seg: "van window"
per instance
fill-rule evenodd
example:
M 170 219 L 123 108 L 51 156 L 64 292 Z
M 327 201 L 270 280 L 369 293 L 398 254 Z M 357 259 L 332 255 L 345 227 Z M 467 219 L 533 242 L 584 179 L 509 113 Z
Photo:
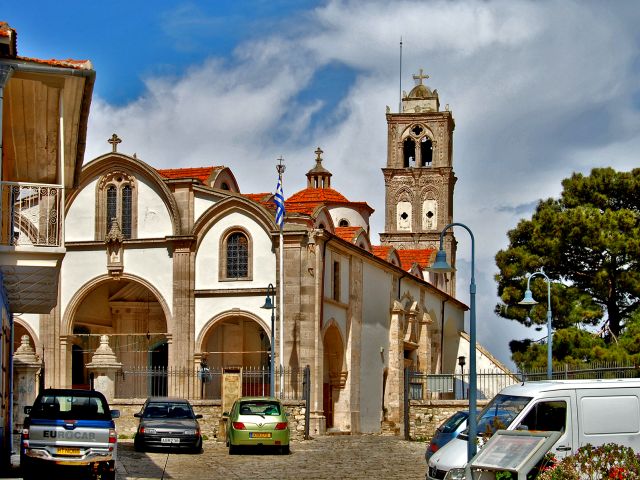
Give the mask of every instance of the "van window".
M 519 429 L 533 431 L 558 431 L 562 432 L 565 430 L 567 406 L 565 401 L 557 400 L 552 401 L 545 401 L 535 404 L 531 410 L 516 428 Z
M 506 429 L 516 417 L 532 399 L 531 397 L 497 394 L 491 401 L 479 414 L 477 426 L 477 434 L 489 437 L 499 429 Z M 468 436 L 468 427 L 463 433 Z

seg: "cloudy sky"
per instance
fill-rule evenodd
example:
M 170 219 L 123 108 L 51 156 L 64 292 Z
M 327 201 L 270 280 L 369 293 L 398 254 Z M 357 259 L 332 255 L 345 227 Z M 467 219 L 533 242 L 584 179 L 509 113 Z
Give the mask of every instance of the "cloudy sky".
M 441 105 L 449 104 L 455 118 L 454 165 L 456 176 L 454 219 L 469 226 L 475 234 L 478 340 L 509 366 L 508 341 L 514 338 L 537 338 L 547 335 L 496 317 L 495 253 L 507 244 L 506 232 L 522 218 L 530 216 L 538 199 L 559 195 L 561 180 L 576 171 L 588 173 L 593 167 L 610 166 L 623 171 L 638 166 L 640 107 L 640 5 L 635 1 L 407 1 L 215 0 L 196 2 L 174 0 L 89 2 L 85 0 L 21 1 L 2 6 L 2 19 L 18 30 L 19 55 L 45 58 L 90 59 L 98 73 L 90 119 L 86 162 L 110 149 L 106 141 L 114 131 L 124 140 L 119 151 L 134 154 L 156 168 L 225 165 L 231 167 L 244 193 L 274 191 L 276 158 L 282 154 L 286 160 L 285 192 L 287 196 L 306 186 L 304 173 L 312 167 L 315 147 L 324 149 L 325 167 L 333 172 L 333 186 L 351 200 L 368 202 L 375 210 L 371 232 L 382 232 L 384 191 L 381 169 L 386 163 L 386 105 L 397 111 L 399 98 L 399 40 L 403 38 L 403 90 L 412 88 L 411 74 L 422 68 L 431 76 L 425 83 L 439 92 Z M 467 304 L 471 250 L 468 233 L 458 231 L 458 297 Z

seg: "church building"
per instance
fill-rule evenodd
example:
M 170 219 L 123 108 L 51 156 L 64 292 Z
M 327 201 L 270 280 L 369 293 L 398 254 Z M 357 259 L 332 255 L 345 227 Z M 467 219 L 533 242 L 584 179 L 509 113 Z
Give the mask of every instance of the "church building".
M 427 88 L 421 71 L 417 84 L 402 100 L 402 112 L 392 114 L 387 108 L 388 144 L 386 163 L 380 158 L 385 185 L 385 229 L 376 245 L 368 222 L 374 210 L 364 201 L 352 201 L 331 187 L 331 163 L 337 152 L 309 151 L 307 179 L 287 177 L 287 186 L 299 185 L 299 191 L 286 198 L 283 229 L 277 224 L 273 193 L 243 192 L 229 166 L 157 169 L 153 159 L 126 153 L 126 141 L 113 134 L 107 153 L 84 163 L 75 189 L 67 191 L 64 230 L 65 255 L 61 262 L 57 303 L 49 313 L 15 315 L 15 338 L 26 335 L 43 362 L 45 387 L 87 386 L 90 381 L 87 365 L 105 337 L 123 371 L 214 371 L 237 369 L 248 372 L 269 369 L 270 355 L 275 355 L 275 364 L 295 372 L 309 365 L 311 405 L 310 418 L 313 432 L 378 433 L 403 423 L 404 371 L 407 367 L 429 373 L 454 373 L 461 344 L 466 305 L 455 299 L 455 274 L 430 275 L 426 272 L 439 246 L 440 231 L 453 220 L 453 192 L 455 181 L 452 165 L 453 116 L 448 108 L 441 110 L 437 91 Z M 163 393 L 197 399 L 217 398 L 216 387 L 199 376 L 170 376 Z M 135 385 L 123 383 L 115 389 L 116 398 L 135 398 Z M 455 237 L 448 231 L 444 243 L 451 262 L 455 262 Z M 265 296 L 274 299 L 275 310 L 265 309 Z M 256 172 L 266 178 L 272 172 Z M 290 376 L 278 382 L 294 382 Z

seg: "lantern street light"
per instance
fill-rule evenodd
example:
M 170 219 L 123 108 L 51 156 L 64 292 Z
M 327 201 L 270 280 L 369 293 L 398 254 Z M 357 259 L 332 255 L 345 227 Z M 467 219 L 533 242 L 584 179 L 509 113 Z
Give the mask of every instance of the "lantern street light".
M 471 238 L 471 264 L 470 287 L 470 333 L 469 386 L 469 427 L 467 455 L 469 461 L 475 456 L 477 449 L 477 389 L 476 366 L 476 310 L 475 305 L 476 287 L 474 269 L 475 271 L 475 245 L 473 233 L 467 226 L 461 223 L 451 223 L 444 227 L 440 234 L 440 246 L 434 263 L 427 271 L 435 273 L 446 273 L 455 271 L 455 269 L 449 265 L 446 259 L 446 252 L 444 249 L 444 236 L 446 231 L 453 226 L 460 226 L 467 230 Z
M 265 304 L 261 308 L 267 309 L 271 310 L 271 331 L 270 364 L 270 396 L 275 396 L 275 350 L 274 346 L 275 338 L 275 318 L 274 314 L 275 308 L 275 287 L 270 283 L 267 288 L 267 295 L 265 299 Z
M 534 300 L 530 288 L 531 279 L 537 275 L 543 276 L 547 283 L 547 360 L 547 379 L 553 379 L 552 371 L 553 373 L 552 358 L 552 319 L 551 304 L 550 289 L 551 281 L 545 273 L 542 266 L 540 269 L 532 274 L 528 273 L 526 274 L 527 280 L 527 287 L 524 298 L 519 304 L 524 305 L 536 305 L 538 302 Z

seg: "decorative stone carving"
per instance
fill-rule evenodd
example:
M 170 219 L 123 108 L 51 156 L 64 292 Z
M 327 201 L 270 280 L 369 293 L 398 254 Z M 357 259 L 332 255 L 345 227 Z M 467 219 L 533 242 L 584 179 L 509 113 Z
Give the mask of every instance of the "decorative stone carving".
M 111 227 L 105 239 L 105 243 L 107 248 L 107 271 L 114 278 L 119 279 L 123 271 L 123 255 L 124 251 L 123 244 L 124 237 L 122 233 L 117 219 L 113 218 L 111 222 Z
M 115 375 L 122 367 L 122 363 L 118 362 L 115 354 L 109 345 L 109 337 L 103 334 L 100 338 L 100 345 L 94 354 L 91 362 L 86 365 L 87 371 L 94 376 L 93 386 L 95 390 L 100 391 L 106 398 L 108 402 L 112 401 L 115 396 Z

